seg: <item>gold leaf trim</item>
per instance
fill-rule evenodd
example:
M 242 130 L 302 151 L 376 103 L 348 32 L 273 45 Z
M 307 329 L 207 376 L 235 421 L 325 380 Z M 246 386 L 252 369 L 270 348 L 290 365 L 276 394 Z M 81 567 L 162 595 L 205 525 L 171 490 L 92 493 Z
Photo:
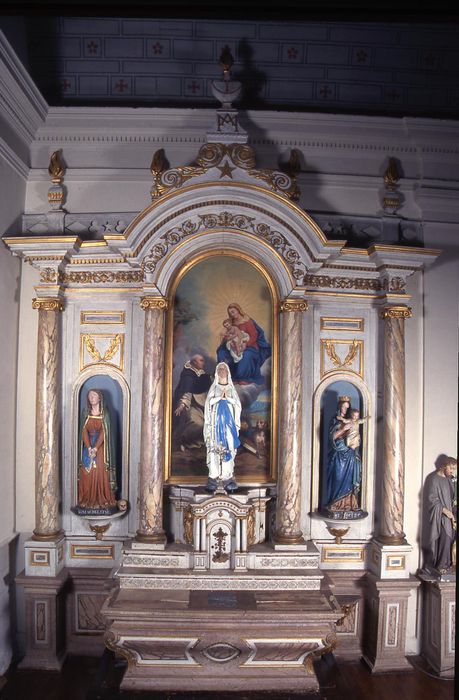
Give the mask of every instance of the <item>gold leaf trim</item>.
M 394 318 L 412 318 L 412 308 L 404 305 L 399 306 L 389 306 L 384 308 L 381 312 L 381 319 Z
M 109 346 L 102 359 L 105 363 L 106 362 L 110 361 L 114 356 L 119 348 L 121 341 L 121 335 L 117 334 L 112 340 Z
M 304 283 L 306 287 L 319 288 L 352 289 L 373 291 L 385 291 L 393 293 L 404 294 L 406 285 L 405 281 L 400 277 L 394 277 L 390 279 L 353 278 L 339 277 L 332 277 L 324 275 L 317 275 L 307 274 L 305 276 Z
M 51 298 L 34 298 L 32 301 L 32 308 L 37 310 L 50 311 L 63 311 L 65 307 L 64 303 L 61 299 Z
M 351 364 L 355 358 L 358 350 L 359 349 L 359 345 L 355 339 L 349 346 L 348 352 L 344 360 L 339 357 L 336 352 L 334 343 L 330 340 L 324 340 L 324 345 L 328 356 L 332 363 L 337 367 L 343 367 L 347 366 Z
M 92 359 L 96 362 L 102 361 L 101 355 L 99 351 L 96 347 L 94 339 L 89 335 L 85 334 L 83 337 L 83 342 L 86 348 Z
M 140 302 L 140 306 L 143 310 L 152 309 L 167 310 L 169 305 L 167 299 L 162 297 L 143 297 Z
M 303 312 L 308 310 L 308 302 L 305 300 L 290 299 L 286 299 L 280 303 L 280 312 Z

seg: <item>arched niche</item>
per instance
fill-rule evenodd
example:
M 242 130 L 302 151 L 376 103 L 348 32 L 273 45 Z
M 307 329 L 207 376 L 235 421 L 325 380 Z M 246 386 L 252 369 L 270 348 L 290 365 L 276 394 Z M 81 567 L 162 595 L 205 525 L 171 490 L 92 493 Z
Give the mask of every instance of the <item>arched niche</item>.
M 102 391 L 105 405 L 109 412 L 112 448 L 116 474 L 116 489 L 115 494 L 116 500 L 128 500 L 129 488 L 129 467 L 128 463 L 129 447 L 129 429 L 130 395 L 129 389 L 125 379 L 121 373 L 114 368 L 103 365 L 93 365 L 80 374 L 73 388 L 72 413 L 73 436 L 72 481 L 72 505 L 74 509 L 78 501 L 78 472 L 81 454 L 81 433 L 82 417 L 86 404 L 88 392 L 92 390 Z
M 350 372 L 337 372 L 330 375 L 319 384 L 314 394 L 313 409 L 313 459 L 312 482 L 312 510 L 317 516 L 331 519 L 358 520 L 366 517 L 370 501 L 369 485 L 373 482 L 373 443 L 372 400 L 366 384 L 356 375 Z M 363 424 L 355 428 L 360 436 L 361 477 L 356 507 L 353 512 L 332 514 L 326 506 L 330 499 L 328 477 L 332 462 L 330 455 L 330 441 L 329 437 L 331 422 L 337 412 L 338 398 L 347 395 L 350 399 L 350 408 L 359 410 L 359 419 L 370 416 Z M 345 434 L 343 437 L 345 450 L 348 438 Z M 352 468 L 352 455 L 349 472 Z M 350 473 L 345 477 L 350 479 Z
M 236 479 L 243 483 L 257 485 L 275 482 L 277 467 L 278 314 L 279 298 L 278 286 L 269 271 L 253 256 L 228 248 L 218 248 L 196 253 L 176 270 L 168 291 L 170 302 L 167 333 L 166 425 L 166 432 L 170 437 L 166 455 L 166 479 L 171 483 L 203 483 L 207 478 L 206 455 L 202 434 L 204 399 L 211 382 L 217 361 L 228 362 L 242 405 L 240 440 L 241 444 L 236 459 Z M 228 305 L 238 304 L 256 327 L 258 349 L 251 354 L 250 372 L 245 347 L 238 358 L 231 356 L 223 322 L 228 319 Z M 194 359 L 198 355 L 202 360 L 202 369 L 198 368 Z M 257 375 L 250 376 L 255 361 Z M 260 346 L 262 342 L 266 344 L 263 354 Z

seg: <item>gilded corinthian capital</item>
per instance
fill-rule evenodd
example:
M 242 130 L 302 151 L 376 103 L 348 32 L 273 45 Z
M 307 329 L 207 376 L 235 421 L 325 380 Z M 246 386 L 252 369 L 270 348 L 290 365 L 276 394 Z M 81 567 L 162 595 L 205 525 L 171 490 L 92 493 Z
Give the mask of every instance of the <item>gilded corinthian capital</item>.
M 298 299 L 284 299 L 280 304 L 280 312 L 303 312 L 308 310 L 308 303 L 306 300 Z
M 56 298 L 34 298 L 32 301 L 32 308 L 37 310 L 52 311 L 64 311 L 64 303 L 62 299 Z
M 388 306 L 384 308 L 381 312 L 381 319 L 396 318 L 412 318 L 412 308 L 405 305 L 400 305 L 398 306 Z
M 167 298 L 156 296 L 157 297 L 149 296 L 141 298 L 140 305 L 143 310 L 152 309 L 157 309 L 166 311 L 168 307 L 168 302 Z

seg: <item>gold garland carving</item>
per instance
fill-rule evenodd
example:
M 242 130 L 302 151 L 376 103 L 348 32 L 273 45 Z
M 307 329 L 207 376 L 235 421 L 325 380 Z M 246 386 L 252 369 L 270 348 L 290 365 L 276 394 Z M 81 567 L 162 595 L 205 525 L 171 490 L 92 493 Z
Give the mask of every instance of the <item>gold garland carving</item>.
M 144 274 L 142 270 L 136 271 L 101 272 L 78 271 L 59 274 L 59 281 L 63 283 L 90 284 L 125 283 L 140 283 L 144 281 Z
M 49 267 L 43 268 L 40 272 L 40 281 L 43 283 L 56 283 L 58 280 L 58 272 L 56 269 Z
M 83 342 L 91 358 L 96 362 L 109 362 L 114 356 L 119 348 L 121 341 L 121 335 L 119 334 L 114 336 L 108 348 L 103 356 L 97 348 L 94 340 L 88 333 L 83 336 Z
M 34 298 L 32 301 L 32 308 L 37 310 L 50 311 L 63 311 L 65 307 L 63 300 L 55 298 Z
M 308 310 L 308 303 L 306 300 L 296 299 L 286 299 L 280 303 L 280 312 L 303 312 Z
M 331 340 L 325 340 L 324 343 L 327 354 L 332 363 L 337 367 L 344 367 L 350 365 L 354 360 L 358 350 L 358 345 L 355 338 L 349 346 L 349 350 L 344 360 L 341 360 L 339 356 L 337 355 L 334 344 Z
M 166 256 L 170 249 L 177 245 L 189 236 L 205 231 L 224 228 L 246 231 L 260 238 L 278 253 L 287 265 L 294 279 L 301 285 L 306 273 L 306 268 L 299 255 L 287 238 L 281 233 L 264 223 L 257 223 L 255 218 L 245 214 L 223 211 L 218 213 L 206 213 L 186 220 L 179 226 L 175 226 L 164 233 L 161 237 L 161 241 L 155 244 L 142 263 L 144 270 L 148 272 L 153 272 L 160 261 Z
M 412 308 L 404 305 L 399 306 L 389 306 L 384 308 L 381 312 L 381 319 L 394 318 L 412 318 Z
M 306 287 L 321 288 L 350 289 L 369 291 L 386 291 L 392 293 L 404 294 L 406 285 L 405 281 L 400 277 L 396 277 L 382 280 L 380 279 L 358 278 L 333 277 L 322 275 L 317 275 L 307 274 L 304 279 L 304 283 Z
M 140 302 L 140 307 L 144 310 L 151 309 L 168 310 L 168 299 L 161 297 L 149 297 L 147 296 L 142 298 Z

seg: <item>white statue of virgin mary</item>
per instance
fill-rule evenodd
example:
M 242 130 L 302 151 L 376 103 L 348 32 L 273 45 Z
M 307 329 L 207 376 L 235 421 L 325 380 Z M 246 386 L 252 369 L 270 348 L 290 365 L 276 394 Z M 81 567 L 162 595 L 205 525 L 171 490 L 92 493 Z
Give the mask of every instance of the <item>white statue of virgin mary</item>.
M 219 479 L 223 481 L 223 485 L 227 492 L 233 492 L 238 488 L 234 478 L 234 460 L 240 443 L 238 435 L 240 428 L 241 402 L 232 381 L 228 365 L 224 362 L 219 362 L 216 367 L 215 378 L 210 388 L 206 398 L 204 410 L 204 427 L 203 431 L 207 452 L 207 464 L 209 475 L 206 490 L 213 493 L 217 488 Z

